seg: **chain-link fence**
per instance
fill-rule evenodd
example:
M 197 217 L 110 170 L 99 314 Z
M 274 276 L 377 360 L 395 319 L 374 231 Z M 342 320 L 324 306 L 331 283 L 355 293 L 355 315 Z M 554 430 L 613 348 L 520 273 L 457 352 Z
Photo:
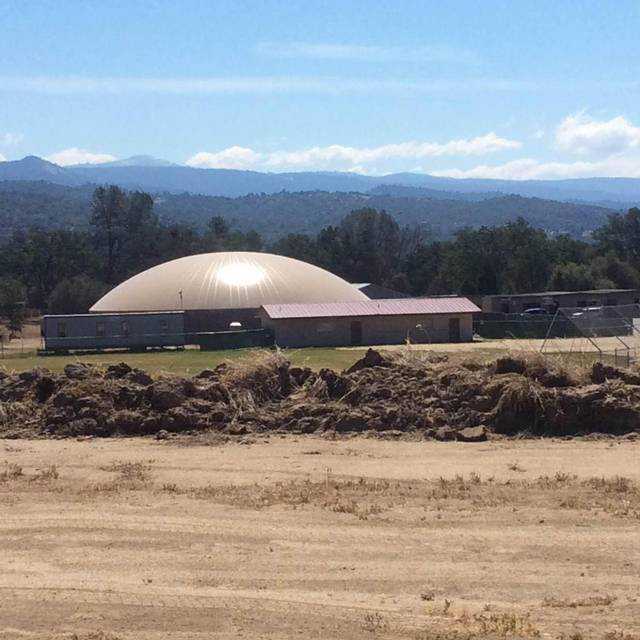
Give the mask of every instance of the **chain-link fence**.
M 523 314 L 483 314 L 474 323 L 474 332 L 478 338 L 489 341 L 502 340 L 505 346 L 549 353 L 580 353 L 591 354 L 601 360 L 610 360 L 616 364 L 627 365 L 634 361 L 640 353 L 640 304 L 594 307 L 561 307 L 555 313 Z

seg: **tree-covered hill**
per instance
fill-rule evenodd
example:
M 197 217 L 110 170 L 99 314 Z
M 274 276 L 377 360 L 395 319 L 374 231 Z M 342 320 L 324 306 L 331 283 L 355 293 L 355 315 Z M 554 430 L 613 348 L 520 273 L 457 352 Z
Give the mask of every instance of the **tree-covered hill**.
M 464 197 L 443 199 L 425 195 L 421 190 L 403 190 L 367 193 L 314 191 L 253 194 L 235 198 L 188 194 L 154 193 L 155 210 L 162 221 L 182 223 L 201 229 L 214 216 L 221 216 L 239 230 L 255 229 L 267 240 L 275 239 L 289 233 L 316 233 L 323 227 L 336 224 L 351 211 L 365 207 L 388 211 L 402 226 L 418 226 L 436 238 L 447 238 L 460 228 L 502 224 L 521 217 L 534 226 L 553 234 L 566 233 L 575 237 L 585 237 L 604 222 L 612 210 L 603 207 L 511 195 L 488 197 L 477 200 Z M 16 230 L 37 226 L 45 229 L 66 228 L 87 228 L 90 200 L 96 185 L 64 186 L 42 181 L 0 181 L 0 226 L 2 238 Z

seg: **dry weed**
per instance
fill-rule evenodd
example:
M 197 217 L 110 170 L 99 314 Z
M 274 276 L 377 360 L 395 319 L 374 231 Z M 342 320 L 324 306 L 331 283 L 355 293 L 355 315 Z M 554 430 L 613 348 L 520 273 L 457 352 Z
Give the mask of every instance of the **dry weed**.
M 605 633 L 603 640 L 640 640 L 640 636 L 636 633 L 632 633 L 621 630 L 613 630 Z
M 22 467 L 14 463 L 9 463 L 5 462 L 4 467 L 0 472 L 0 482 L 5 482 L 19 478 L 23 476 L 23 471 Z
M 57 480 L 59 479 L 59 473 L 56 465 L 52 464 L 38 471 L 34 475 L 29 478 L 30 481 L 35 482 L 40 482 L 44 483 Z
M 450 600 L 445 600 L 444 606 L 433 610 L 434 615 L 453 618 L 450 628 L 445 630 L 435 629 L 428 629 L 422 630 L 415 635 L 415 640 L 486 640 L 490 638 L 510 638 L 517 639 L 538 638 L 542 635 L 540 629 L 532 622 L 528 613 L 524 614 L 511 612 L 493 613 L 482 612 L 471 615 L 465 612 L 459 615 L 454 615 Z
M 552 476 L 541 476 L 535 479 L 497 480 L 493 477 L 484 479 L 478 474 L 420 481 L 393 481 L 376 479 L 328 477 L 321 481 L 295 480 L 265 485 L 209 485 L 197 488 L 181 488 L 173 483 L 163 484 L 162 491 L 175 494 L 182 494 L 245 508 L 259 509 L 279 505 L 298 507 L 311 505 L 339 513 L 350 514 L 362 519 L 394 509 L 411 506 L 431 511 L 448 509 L 473 510 L 504 507 L 537 508 L 542 504 L 551 507 L 593 512 L 603 512 L 614 516 L 640 519 L 640 487 L 629 478 L 588 478 L 580 481 L 576 476 L 560 472 Z
M 141 461 L 116 461 L 108 465 L 100 467 L 100 470 L 119 474 L 116 478 L 110 481 L 94 485 L 93 490 L 97 492 L 116 492 L 122 490 L 138 490 L 146 488 L 150 485 L 151 479 L 151 467 L 147 464 Z
M 472 629 L 483 636 L 488 636 L 495 635 L 499 637 L 534 638 L 540 637 L 540 630 L 531 622 L 529 614 L 525 614 L 506 612 L 508 613 L 480 613 L 472 616 Z
M 598 606 L 611 606 L 617 599 L 616 597 L 608 594 L 604 595 L 597 595 L 589 596 L 575 600 L 570 600 L 563 598 L 548 597 L 543 600 L 542 605 L 546 607 L 561 608 L 595 607 Z
M 364 614 L 362 625 L 363 630 L 375 636 L 376 634 L 388 631 L 389 625 L 383 615 L 378 612 Z

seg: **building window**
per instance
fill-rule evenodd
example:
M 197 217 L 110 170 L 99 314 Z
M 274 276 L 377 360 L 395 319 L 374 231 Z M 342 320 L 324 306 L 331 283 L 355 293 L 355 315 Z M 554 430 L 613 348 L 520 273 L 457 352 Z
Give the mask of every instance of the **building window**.
M 122 321 L 121 324 L 121 331 L 123 336 L 128 337 L 130 333 L 129 322 L 127 321 Z
M 617 300 L 614 298 L 606 298 L 605 302 L 605 306 L 617 306 Z
M 101 321 L 100 321 L 96 323 L 96 337 L 101 338 L 105 337 L 106 330 L 105 329 L 105 323 Z
M 162 333 L 167 333 L 168 331 L 169 325 L 168 327 L 168 322 L 166 319 L 162 319 L 160 322 L 160 329 Z
M 65 322 L 58 322 L 57 327 L 57 333 L 58 337 L 66 338 L 67 336 L 67 327 Z

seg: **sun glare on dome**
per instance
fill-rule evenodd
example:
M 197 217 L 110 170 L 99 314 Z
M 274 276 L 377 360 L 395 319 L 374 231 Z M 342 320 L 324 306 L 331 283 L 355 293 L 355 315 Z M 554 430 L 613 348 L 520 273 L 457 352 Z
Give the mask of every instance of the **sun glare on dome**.
M 260 283 L 265 277 L 265 272 L 259 267 L 253 264 L 240 262 L 225 265 L 220 268 L 217 273 L 217 279 L 225 284 L 233 286 L 251 286 Z

